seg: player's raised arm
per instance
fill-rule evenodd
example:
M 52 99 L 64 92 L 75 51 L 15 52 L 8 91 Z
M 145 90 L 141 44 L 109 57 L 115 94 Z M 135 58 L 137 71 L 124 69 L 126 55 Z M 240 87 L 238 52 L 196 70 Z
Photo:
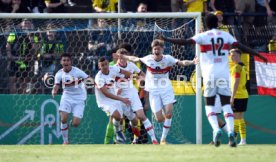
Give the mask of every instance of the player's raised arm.
M 161 34 L 159 34 L 158 37 L 159 39 L 172 43 L 180 45 L 195 44 L 195 41 L 192 39 L 188 39 L 174 38 L 166 37 Z
M 185 60 L 179 61 L 178 60 L 177 65 L 183 66 L 187 66 L 194 65 L 198 63 L 198 58 L 196 57 L 192 60 Z
M 267 59 L 263 56 L 261 55 L 257 52 L 251 48 L 244 45 L 238 42 L 235 43 L 231 46 L 234 48 L 238 48 L 242 51 L 246 53 L 250 53 L 248 54 L 256 56 L 258 57 L 263 60 L 263 61 L 267 63 Z

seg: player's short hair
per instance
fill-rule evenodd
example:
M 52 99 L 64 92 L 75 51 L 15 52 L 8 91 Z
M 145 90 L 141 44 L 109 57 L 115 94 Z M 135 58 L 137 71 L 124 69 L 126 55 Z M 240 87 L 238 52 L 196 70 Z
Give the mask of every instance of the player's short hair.
M 67 53 L 63 53 L 61 56 L 61 60 L 63 57 L 66 57 L 70 59 L 71 61 L 71 55 Z
M 98 59 L 98 63 L 103 62 L 107 60 L 107 59 L 103 56 Z
M 119 45 L 119 49 L 122 48 L 126 49 L 129 53 L 133 53 L 133 49 L 131 45 L 132 44 L 127 43 L 123 43 Z
M 239 54 L 240 56 L 242 54 L 241 50 L 240 50 L 236 48 L 232 49 L 228 52 L 232 53 L 235 52 Z
M 156 46 L 159 46 L 163 48 L 164 46 L 164 41 L 163 41 L 159 39 L 156 39 L 152 41 L 151 46 L 152 48 Z
M 205 23 L 207 28 L 210 29 L 217 28 L 218 26 L 218 20 L 217 16 L 216 16 L 213 14 L 207 14 L 205 17 Z
M 125 54 L 123 55 L 128 55 L 130 53 L 124 48 L 119 48 L 116 53 Z

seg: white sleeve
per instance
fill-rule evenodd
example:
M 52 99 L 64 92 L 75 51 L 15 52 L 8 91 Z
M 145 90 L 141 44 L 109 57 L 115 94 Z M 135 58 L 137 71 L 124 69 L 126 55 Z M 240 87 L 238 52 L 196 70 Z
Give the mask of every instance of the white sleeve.
M 148 55 L 142 58 L 140 58 L 141 63 L 142 61 L 146 66 L 150 66 L 148 64 L 148 61 L 150 57 L 150 55 Z
M 57 72 L 55 76 L 55 80 L 54 84 L 57 85 L 59 85 L 60 84 L 62 80 L 62 76 L 61 72 Z
M 99 77 L 100 75 L 97 74 L 95 78 L 95 81 L 97 88 L 102 88 L 105 84 L 105 80 L 104 79 Z
M 141 71 L 134 63 L 130 62 L 129 62 L 131 66 L 131 69 L 134 69 L 134 72 L 139 74 Z
M 88 75 L 83 71 L 78 68 L 77 69 L 78 77 L 81 78 L 85 79 L 88 78 Z
M 121 75 L 120 71 L 121 73 L 121 69 L 117 66 L 113 66 L 109 68 L 114 72 L 116 76 Z
M 167 55 L 168 59 L 168 61 L 169 65 L 173 65 L 171 66 L 175 65 L 176 65 L 176 64 L 179 60 L 170 55 Z
M 203 34 L 200 33 L 195 35 L 190 39 L 194 40 L 197 44 L 202 44 L 202 36 L 201 35 Z

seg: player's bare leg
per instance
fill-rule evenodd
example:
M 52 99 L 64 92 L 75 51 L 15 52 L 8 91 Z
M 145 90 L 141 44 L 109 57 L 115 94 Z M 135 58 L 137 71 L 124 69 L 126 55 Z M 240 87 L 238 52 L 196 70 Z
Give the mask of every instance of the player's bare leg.
M 166 138 L 168 133 L 171 126 L 172 118 L 173 104 L 171 103 L 172 104 L 165 105 L 164 113 L 165 115 L 165 121 L 164 121 L 162 134 L 160 144 L 166 144 Z
M 68 136 L 68 132 L 69 128 L 68 121 L 69 113 L 61 111 L 60 110 L 61 125 L 61 131 L 63 139 L 63 144 L 69 144 Z
M 146 129 L 148 134 L 151 138 L 153 144 L 158 144 L 154 131 L 153 127 L 151 123 L 147 118 L 144 113 L 144 111 L 145 110 L 141 109 L 137 111 L 136 112 L 137 117 L 141 120 L 144 125 L 145 129 Z

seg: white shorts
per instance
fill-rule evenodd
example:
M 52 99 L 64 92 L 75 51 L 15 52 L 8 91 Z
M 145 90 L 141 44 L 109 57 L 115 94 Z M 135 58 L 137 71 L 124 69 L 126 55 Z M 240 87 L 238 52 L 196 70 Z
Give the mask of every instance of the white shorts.
M 215 99 L 214 112 L 217 113 L 221 113 L 222 111 L 222 107 L 220 99 L 220 96 L 218 95 L 216 95 Z
M 119 101 L 114 100 L 112 101 L 107 101 L 103 104 L 105 105 L 101 105 L 100 108 L 109 116 L 113 114 L 116 110 L 120 113 L 120 114 L 122 118 L 123 114 L 122 103 Z
M 131 109 L 123 103 L 120 101 L 115 100 L 111 101 L 105 102 L 105 104 L 100 107 L 108 116 L 112 115 L 116 110 L 120 113 L 121 118 L 123 117 L 123 113 L 129 120 L 133 120 L 135 117 L 135 115 Z
M 59 111 L 61 111 L 69 113 L 73 113 L 73 116 L 81 119 L 82 117 L 83 119 L 83 114 L 85 107 L 85 100 L 75 100 L 68 98 L 61 98 L 59 109 Z
M 139 110 L 143 109 L 143 107 L 137 91 L 134 87 L 134 89 L 131 88 L 131 89 L 126 90 L 128 91 L 124 90 L 120 96 L 124 98 L 128 98 L 131 102 L 131 106 L 130 107 L 132 110 L 133 111 L 135 112 Z
M 176 102 L 173 89 L 166 89 L 161 91 L 155 92 L 149 92 L 149 100 L 151 109 L 153 113 L 159 112 L 165 105 L 172 104 Z
M 231 92 L 230 87 L 229 80 L 224 79 L 223 81 L 223 79 L 221 80 L 215 79 L 211 81 L 207 81 L 205 82 L 204 80 L 204 97 L 212 97 L 216 95 L 217 94 L 223 95 L 226 96 L 231 96 Z

